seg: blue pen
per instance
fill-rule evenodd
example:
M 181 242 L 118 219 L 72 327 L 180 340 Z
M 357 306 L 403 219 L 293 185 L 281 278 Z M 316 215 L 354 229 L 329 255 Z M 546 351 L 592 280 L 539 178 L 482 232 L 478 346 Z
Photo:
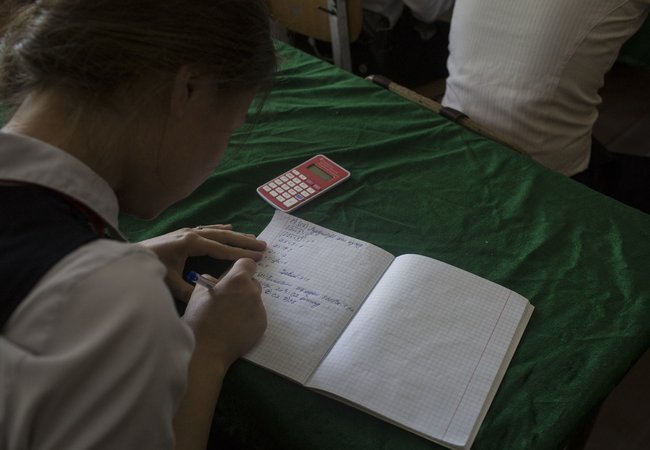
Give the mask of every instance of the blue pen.
M 194 271 L 189 271 L 186 275 L 186 279 L 191 282 L 204 287 L 210 290 L 212 290 L 216 284 L 216 283 L 209 279 L 201 275 Z

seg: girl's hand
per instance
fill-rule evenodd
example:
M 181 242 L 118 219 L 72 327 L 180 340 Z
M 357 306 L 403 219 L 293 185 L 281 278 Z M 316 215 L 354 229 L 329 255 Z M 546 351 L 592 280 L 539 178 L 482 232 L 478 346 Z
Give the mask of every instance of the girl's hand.
M 184 314 L 183 318 L 194 332 L 196 340 L 195 356 L 204 362 L 204 367 L 215 367 L 224 373 L 235 360 L 249 351 L 262 335 L 266 327 L 266 314 L 261 298 L 261 285 L 254 277 L 257 263 L 250 259 L 239 259 L 211 290 L 201 286 L 196 286 Z
M 257 261 L 261 258 L 266 247 L 266 243 L 257 239 L 253 235 L 234 232 L 231 225 L 210 225 L 191 228 L 185 228 L 140 242 L 140 244 L 155 252 L 167 269 L 166 281 L 173 295 L 180 300 L 187 302 L 192 294 L 194 287 L 183 279 L 183 271 L 187 258 L 197 256 L 207 256 L 217 259 L 235 261 L 241 258 L 249 258 Z

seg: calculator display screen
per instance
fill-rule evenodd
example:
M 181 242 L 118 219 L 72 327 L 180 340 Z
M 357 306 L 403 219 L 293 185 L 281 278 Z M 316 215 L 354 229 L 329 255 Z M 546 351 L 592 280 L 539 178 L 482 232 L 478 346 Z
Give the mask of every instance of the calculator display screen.
M 307 166 L 306 169 L 310 171 L 316 175 L 320 178 L 326 181 L 330 181 L 333 177 L 314 164 L 311 165 Z

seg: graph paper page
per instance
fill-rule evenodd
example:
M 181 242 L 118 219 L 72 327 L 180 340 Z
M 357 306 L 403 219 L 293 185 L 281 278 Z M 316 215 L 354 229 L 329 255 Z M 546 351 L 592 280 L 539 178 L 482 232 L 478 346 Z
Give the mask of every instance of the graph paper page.
M 365 242 L 351 238 L 284 213 L 277 211 L 272 220 L 258 238 L 267 241 L 267 249 L 263 258 L 258 264 L 256 277 L 262 285 L 262 297 L 267 314 L 268 325 L 261 342 L 244 358 L 304 384 L 334 343 L 388 266 L 393 258 L 388 252 Z
M 444 445 L 456 448 L 468 447 L 473 439 L 491 400 L 519 338 L 518 327 L 524 328 L 532 308 L 526 299 L 503 287 L 445 263 L 417 255 L 406 255 L 397 257 L 307 385 L 334 394 L 373 412 L 394 423 Z

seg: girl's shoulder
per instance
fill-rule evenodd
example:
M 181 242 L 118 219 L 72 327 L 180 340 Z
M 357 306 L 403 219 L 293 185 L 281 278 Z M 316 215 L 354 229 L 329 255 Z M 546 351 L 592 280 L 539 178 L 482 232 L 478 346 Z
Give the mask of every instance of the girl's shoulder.
M 161 342 L 167 342 L 167 338 L 158 335 L 175 335 L 185 342 L 189 331 L 179 318 L 174 305 L 172 296 L 164 281 L 166 270 L 154 253 L 139 245 L 105 239 L 98 239 L 80 247 L 66 256 L 53 266 L 32 290 L 14 313 L 3 333 L 21 338 L 21 345 L 38 353 L 51 346 L 60 337 L 91 333 L 93 329 L 101 329 L 127 327 L 133 334 L 133 338 L 151 340 L 162 338 Z

